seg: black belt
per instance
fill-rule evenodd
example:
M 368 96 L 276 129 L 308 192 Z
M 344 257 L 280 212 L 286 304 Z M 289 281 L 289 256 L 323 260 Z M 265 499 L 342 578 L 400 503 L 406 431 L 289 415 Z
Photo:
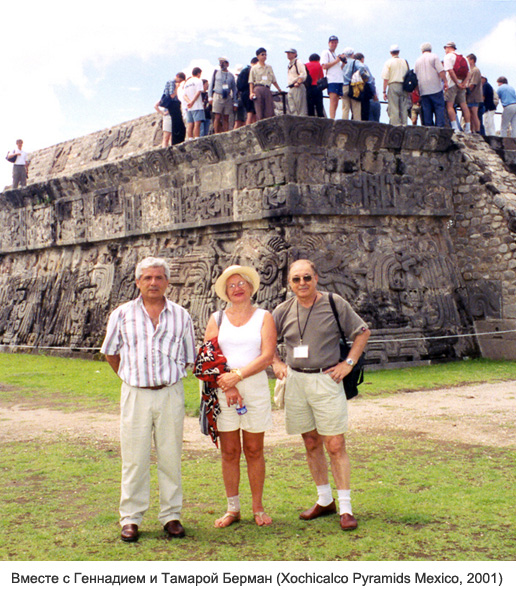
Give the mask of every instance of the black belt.
M 289 367 L 293 370 L 297 372 L 311 374 L 322 373 L 326 371 L 332 367 L 320 368 L 301 368 Z
M 145 387 L 142 389 L 159 390 L 170 386 L 168 385 L 159 385 L 157 386 Z

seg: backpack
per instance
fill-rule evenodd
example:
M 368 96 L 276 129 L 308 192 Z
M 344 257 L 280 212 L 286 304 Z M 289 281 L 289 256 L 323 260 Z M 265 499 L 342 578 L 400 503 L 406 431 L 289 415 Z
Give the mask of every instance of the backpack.
M 353 367 L 351 371 L 343 380 L 344 391 L 347 399 L 350 399 L 358 395 L 358 385 L 362 384 L 364 379 L 364 375 L 365 353 L 363 352 L 357 362 Z M 344 361 L 348 356 L 350 348 L 346 341 L 339 319 L 338 314 L 332 293 L 329 293 L 329 302 L 337 324 L 340 335 L 340 362 Z
M 169 94 L 165 93 L 161 97 L 159 105 L 160 106 L 168 110 L 169 109 L 171 108 L 173 101 L 173 100 Z
M 307 74 L 307 76 L 304 82 L 303 82 L 307 89 L 311 87 L 312 85 L 312 78 L 308 70 L 308 68 L 306 68 Z
M 404 77 L 403 84 L 402 86 L 404 91 L 411 93 L 416 89 L 418 85 L 418 81 L 417 76 L 413 69 L 410 69 L 407 61 L 405 59 L 408 69 Z
M 466 60 L 463 55 L 455 54 L 456 56 L 455 62 L 453 68 L 456 75 L 459 80 L 464 80 L 467 76 L 469 72 L 469 68 Z
M 249 65 L 244 68 L 241 71 L 238 75 L 236 83 L 237 91 L 244 92 L 249 89 L 249 75 L 251 67 Z

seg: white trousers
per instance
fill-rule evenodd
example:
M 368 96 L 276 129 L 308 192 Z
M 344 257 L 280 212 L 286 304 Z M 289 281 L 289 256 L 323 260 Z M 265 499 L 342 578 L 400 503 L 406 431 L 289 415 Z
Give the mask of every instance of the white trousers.
M 184 407 L 184 393 L 182 381 L 159 390 L 153 390 L 133 387 L 123 383 L 121 391 L 121 429 L 122 476 L 120 508 L 120 525 L 131 524 L 139 525 L 150 503 L 150 459 L 152 438 L 156 448 L 160 505 L 159 521 L 164 525 L 171 520 L 179 519 L 182 506 L 181 457 L 183 435 Z
M 494 136 L 496 133 L 495 120 L 495 111 L 486 111 L 483 115 L 483 120 L 486 136 Z

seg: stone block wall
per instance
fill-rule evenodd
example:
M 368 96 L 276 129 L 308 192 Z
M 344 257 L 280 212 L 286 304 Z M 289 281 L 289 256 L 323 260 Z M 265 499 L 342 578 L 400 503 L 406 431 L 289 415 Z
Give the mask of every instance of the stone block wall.
M 105 160 L 68 158 L 62 170 L 21 190 L 3 192 L 0 206 L 0 344 L 78 348 L 100 346 L 110 309 L 136 295 L 133 277 L 135 264 L 146 255 L 165 256 L 172 268 L 170 297 L 191 311 L 200 340 L 210 313 L 221 305 L 212 288 L 216 278 L 227 265 L 240 262 L 256 266 L 262 278 L 257 304 L 270 309 L 286 298 L 288 264 L 299 257 L 310 257 L 318 267 L 321 287 L 344 295 L 374 330 L 367 358 L 378 364 L 455 358 L 478 353 L 478 339 L 464 336 L 494 321 L 500 330 L 516 319 L 514 214 L 514 178 L 500 157 L 480 138 L 458 139 L 448 130 L 285 116 L 266 120 L 238 130 L 164 149 L 149 146 L 138 151 L 130 138 L 151 137 L 156 117 L 137 120 L 125 146 L 112 146 Z M 92 154 L 105 131 L 84 139 Z M 47 151 L 33 162 L 35 169 L 46 169 Z

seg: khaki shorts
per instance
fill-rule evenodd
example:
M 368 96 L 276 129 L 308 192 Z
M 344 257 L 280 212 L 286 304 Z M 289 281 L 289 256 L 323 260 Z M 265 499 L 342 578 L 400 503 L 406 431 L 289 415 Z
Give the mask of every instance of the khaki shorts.
M 316 429 L 321 436 L 333 436 L 345 433 L 348 428 L 348 419 L 347 400 L 342 383 L 336 383 L 329 375 L 322 373 L 309 374 L 297 372 L 289 368 L 287 376 L 285 395 L 285 411 L 286 429 L 288 434 L 303 434 Z
M 243 399 L 244 404 L 247 408 L 247 413 L 239 415 L 236 410 L 236 405 L 229 406 L 227 405 L 225 393 L 218 389 L 218 396 L 221 409 L 221 412 L 217 418 L 217 427 L 220 432 L 227 432 L 241 429 L 251 433 L 260 433 L 272 428 L 271 399 L 267 375 L 265 371 L 247 378 L 237 384 L 237 388 Z
M 233 111 L 233 103 L 231 94 L 224 100 L 221 95 L 217 93 L 213 93 L 213 97 L 212 112 L 216 114 L 230 115 Z
M 460 89 L 456 84 L 449 88 L 445 91 L 444 96 L 446 102 L 451 102 L 454 104 L 461 104 L 466 102 L 466 89 Z

